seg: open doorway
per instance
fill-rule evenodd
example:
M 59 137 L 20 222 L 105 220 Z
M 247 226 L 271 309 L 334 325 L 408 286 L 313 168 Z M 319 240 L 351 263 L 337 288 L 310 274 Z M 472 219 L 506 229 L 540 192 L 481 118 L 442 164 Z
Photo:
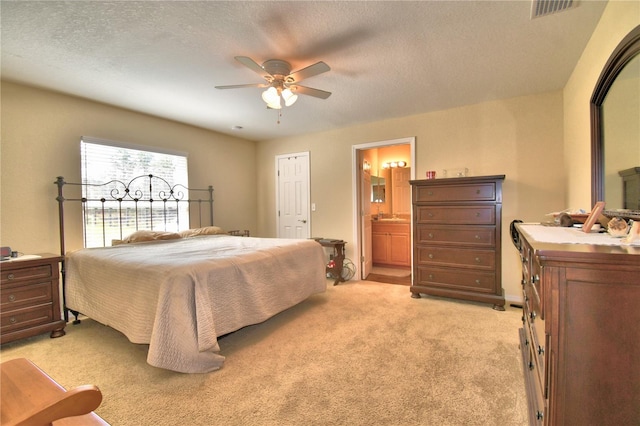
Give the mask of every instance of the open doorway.
M 356 212 L 354 220 L 356 251 L 360 260 L 358 271 L 359 278 L 391 283 L 409 285 L 411 281 L 412 238 L 411 225 L 411 194 L 408 180 L 415 179 L 415 137 L 353 145 L 354 211 Z

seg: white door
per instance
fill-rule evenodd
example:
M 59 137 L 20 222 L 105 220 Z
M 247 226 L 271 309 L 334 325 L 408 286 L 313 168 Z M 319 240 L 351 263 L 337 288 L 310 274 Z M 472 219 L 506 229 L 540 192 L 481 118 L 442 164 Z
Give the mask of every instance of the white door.
M 277 204 L 278 238 L 289 238 L 302 239 L 310 237 L 309 188 L 309 153 L 296 153 L 298 154 L 285 155 L 276 157 L 277 167 Z
M 362 273 L 361 279 L 366 279 L 372 269 L 372 233 L 371 210 L 371 198 L 372 193 L 371 186 L 371 176 L 369 171 L 367 169 L 361 173 L 361 202 L 360 200 L 362 214 L 361 215 L 362 243 L 361 269 Z M 363 164 L 361 160 L 359 164 Z

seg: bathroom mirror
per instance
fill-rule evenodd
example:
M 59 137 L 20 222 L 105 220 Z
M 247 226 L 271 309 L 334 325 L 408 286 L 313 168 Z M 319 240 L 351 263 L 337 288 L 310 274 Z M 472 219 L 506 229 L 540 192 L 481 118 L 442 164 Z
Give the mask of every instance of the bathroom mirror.
M 620 172 L 640 166 L 640 93 L 640 25 L 627 35 L 616 48 L 607 62 L 596 85 L 591 101 L 592 174 L 592 205 L 601 200 L 605 201 L 607 210 L 623 208 L 623 183 Z
M 372 197 L 370 201 L 378 203 L 385 203 L 386 199 L 385 195 L 386 191 L 386 181 L 385 177 L 379 176 L 373 176 L 372 174 L 371 179 L 372 192 L 371 190 Z

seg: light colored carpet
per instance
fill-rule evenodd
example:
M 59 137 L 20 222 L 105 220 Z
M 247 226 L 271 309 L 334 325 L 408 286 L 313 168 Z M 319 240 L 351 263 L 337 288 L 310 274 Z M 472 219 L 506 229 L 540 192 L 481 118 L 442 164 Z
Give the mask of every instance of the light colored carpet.
M 408 268 L 395 268 L 385 267 L 373 266 L 371 272 L 372 274 L 399 277 L 407 277 L 411 275 L 411 270 Z
M 24 357 L 29 358 L 67 388 L 88 383 L 99 385 L 105 398 L 96 413 L 115 425 L 526 425 L 526 401 L 517 330 L 521 323 L 521 311 L 510 307 L 504 312 L 495 311 L 488 305 L 434 298 L 411 299 L 407 287 L 363 281 L 351 281 L 335 286 L 328 279 L 327 293 L 317 295 L 261 324 L 245 328 L 220 340 L 221 351 L 227 358 L 221 370 L 207 374 L 182 374 L 154 368 L 145 363 L 147 346 L 131 344 L 117 331 L 88 319 L 78 326 L 68 325 L 68 335 L 55 340 L 44 335 L 4 345 L 0 353 L 2 360 Z

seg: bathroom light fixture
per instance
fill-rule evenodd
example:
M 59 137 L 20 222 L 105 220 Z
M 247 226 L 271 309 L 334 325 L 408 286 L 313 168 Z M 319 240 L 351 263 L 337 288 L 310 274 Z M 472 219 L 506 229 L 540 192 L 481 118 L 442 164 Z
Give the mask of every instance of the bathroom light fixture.
M 382 167 L 383 169 L 394 168 L 402 168 L 406 167 L 407 163 L 405 161 L 399 160 L 401 161 L 395 161 L 387 162 L 383 163 Z

